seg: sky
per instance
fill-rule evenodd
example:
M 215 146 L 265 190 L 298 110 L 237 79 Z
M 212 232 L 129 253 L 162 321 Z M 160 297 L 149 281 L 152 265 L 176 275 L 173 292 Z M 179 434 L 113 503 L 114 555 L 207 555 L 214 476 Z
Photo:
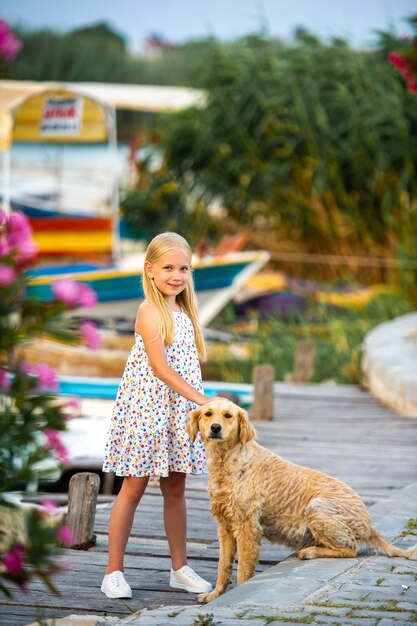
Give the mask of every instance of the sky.
M 0 16 L 10 23 L 22 25 L 29 29 L 48 27 L 62 32 L 94 23 L 105 21 L 124 37 L 132 48 L 139 48 L 141 43 L 152 33 L 157 33 L 174 44 L 197 38 L 213 36 L 219 39 L 228 40 L 265 29 L 268 34 L 288 40 L 296 27 L 302 26 L 325 40 L 334 36 L 346 38 L 354 47 L 366 47 L 376 40 L 376 30 L 393 30 L 397 35 L 410 34 L 411 30 L 405 19 L 417 13 L 417 0 L 160 0 L 0 0 Z

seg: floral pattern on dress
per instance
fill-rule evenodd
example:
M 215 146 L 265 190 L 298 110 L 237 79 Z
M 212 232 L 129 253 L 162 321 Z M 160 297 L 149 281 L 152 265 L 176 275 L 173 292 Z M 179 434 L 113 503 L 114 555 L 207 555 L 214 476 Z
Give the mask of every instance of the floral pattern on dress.
M 189 412 L 195 409 L 196 405 L 174 391 L 154 375 L 141 336 L 135 333 L 135 343 L 130 352 L 119 387 L 107 436 L 103 468 L 103 472 L 112 472 L 119 476 L 154 476 L 167 477 L 170 472 L 178 472 L 194 474 L 202 474 L 207 472 L 204 447 L 199 434 L 193 444 L 186 431 Z M 169 366 L 198 391 L 203 392 L 201 372 L 192 323 L 184 311 L 174 313 L 175 325 L 175 332 L 173 344 L 165 347 L 166 358 Z

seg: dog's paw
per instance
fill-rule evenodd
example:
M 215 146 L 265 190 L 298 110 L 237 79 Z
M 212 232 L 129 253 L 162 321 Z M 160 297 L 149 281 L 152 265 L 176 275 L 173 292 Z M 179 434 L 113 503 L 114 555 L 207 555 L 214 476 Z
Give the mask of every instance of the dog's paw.
M 302 549 L 297 552 L 297 557 L 302 560 L 316 559 L 316 552 L 315 547 L 308 547 L 303 549 Z
M 220 593 L 215 590 L 212 591 L 212 592 L 201 594 L 197 597 L 198 602 L 203 604 L 215 599 L 220 596 Z

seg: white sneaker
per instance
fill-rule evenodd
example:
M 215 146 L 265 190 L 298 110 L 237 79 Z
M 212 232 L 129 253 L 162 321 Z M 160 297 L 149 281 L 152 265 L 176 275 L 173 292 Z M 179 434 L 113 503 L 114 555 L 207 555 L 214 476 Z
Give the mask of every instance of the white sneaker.
M 170 582 L 170 587 L 172 588 L 185 590 L 192 593 L 203 593 L 212 591 L 213 587 L 210 583 L 202 578 L 191 568 L 187 565 L 185 565 L 177 571 L 171 569 Z
M 101 587 L 101 591 L 109 598 L 132 598 L 132 591 L 130 586 L 127 582 L 125 578 L 124 573 L 120 571 L 116 571 L 104 576 Z

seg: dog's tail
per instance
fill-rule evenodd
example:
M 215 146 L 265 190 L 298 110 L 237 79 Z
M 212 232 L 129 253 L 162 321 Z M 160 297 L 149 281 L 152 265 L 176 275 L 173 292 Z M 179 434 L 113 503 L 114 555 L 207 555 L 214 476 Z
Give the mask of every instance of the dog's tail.
M 395 556 L 407 558 L 413 560 L 417 560 L 417 545 L 410 549 L 406 550 L 397 547 L 392 544 L 386 539 L 382 536 L 374 529 L 372 528 L 370 537 L 368 542 L 377 552 L 381 553 L 390 557 L 395 557 Z

